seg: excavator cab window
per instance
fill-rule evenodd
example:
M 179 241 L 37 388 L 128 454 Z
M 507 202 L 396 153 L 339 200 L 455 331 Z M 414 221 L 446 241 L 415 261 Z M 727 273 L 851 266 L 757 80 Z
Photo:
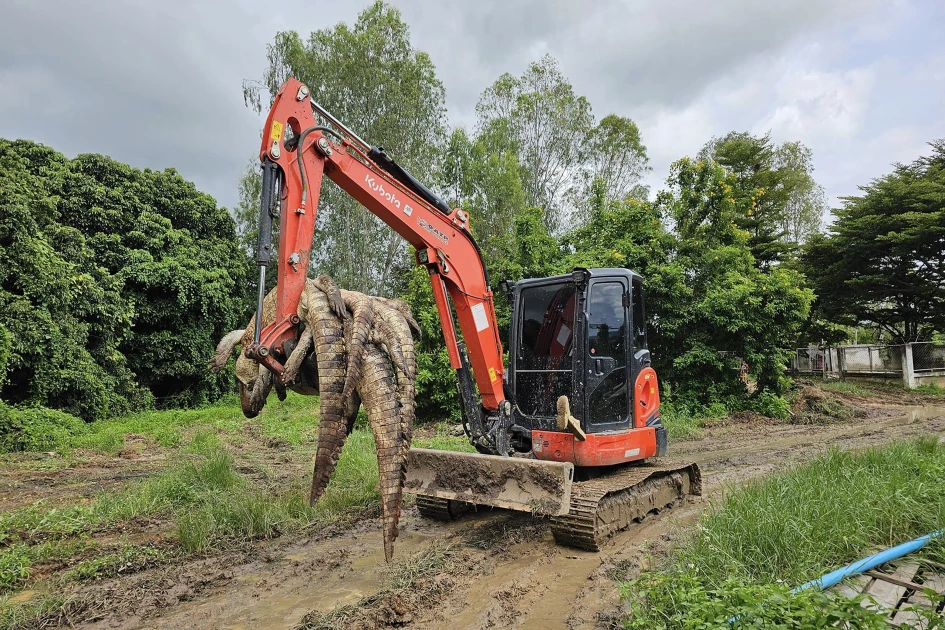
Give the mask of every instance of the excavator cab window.
M 585 418 L 590 430 L 595 432 L 612 428 L 626 427 L 629 420 L 629 404 L 627 378 L 629 324 L 628 319 L 628 288 L 624 281 L 616 279 L 591 283 L 588 304 L 587 335 L 587 355 L 586 359 L 587 373 L 587 410 Z
M 576 297 L 576 287 L 571 281 L 524 288 L 521 292 L 520 303 L 521 312 L 516 370 L 516 402 L 521 411 L 528 416 L 556 417 L 556 400 L 562 395 L 571 396 L 573 387 L 573 362 Z

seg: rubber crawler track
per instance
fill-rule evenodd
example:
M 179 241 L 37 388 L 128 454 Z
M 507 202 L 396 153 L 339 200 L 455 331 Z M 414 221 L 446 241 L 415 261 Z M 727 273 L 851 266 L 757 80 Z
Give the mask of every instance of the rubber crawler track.
M 416 505 L 421 516 L 435 520 L 448 522 L 457 519 L 463 514 L 469 511 L 470 507 L 468 504 L 462 502 L 430 496 L 421 495 L 417 495 L 416 500 Z
M 566 515 L 552 519 L 552 530 L 556 543 L 566 546 L 595 551 L 611 536 L 650 515 L 671 506 L 691 495 L 701 495 L 701 472 L 696 464 L 662 460 L 627 466 L 585 482 L 576 482 L 572 488 L 570 512 Z

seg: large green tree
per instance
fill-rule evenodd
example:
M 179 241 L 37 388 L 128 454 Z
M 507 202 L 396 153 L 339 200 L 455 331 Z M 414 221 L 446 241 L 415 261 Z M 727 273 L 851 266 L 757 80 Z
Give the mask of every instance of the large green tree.
M 313 32 L 305 41 L 296 31 L 280 31 L 268 47 L 268 67 L 261 81 L 244 84 L 247 102 L 258 111 L 269 106 L 273 95 L 288 77 L 294 76 L 308 85 L 315 100 L 359 136 L 387 150 L 402 166 L 428 182 L 436 179 L 446 138 L 445 92 L 428 54 L 412 46 L 408 26 L 404 23 L 399 10 L 379 0 L 360 13 L 354 25 L 343 23 Z M 392 295 L 401 289 L 411 263 L 404 240 L 327 179 L 319 201 L 317 228 L 312 254 L 315 270 L 330 270 L 335 279 L 347 288 L 380 295 Z M 241 220 L 251 224 L 257 222 L 251 203 L 247 202 Z M 243 183 L 243 191 L 253 191 L 254 185 Z
M 545 226 L 551 234 L 560 234 L 576 223 L 585 222 L 594 181 L 601 180 L 608 199 L 621 199 L 629 195 L 645 198 L 647 191 L 640 183 L 648 168 L 648 158 L 637 125 L 630 119 L 612 113 L 596 123 L 588 99 L 577 94 L 553 57 L 546 55 L 530 65 L 520 77 L 505 73 L 482 93 L 477 106 L 478 120 L 476 138 L 486 156 L 512 154 L 518 162 L 526 205 L 543 208 Z
M 246 259 L 238 248 L 233 220 L 226 211 L 171 169 L 160 172 L 134 169 L 99 155 L 81 155 L 71 161 L 53 150 L 31 142 L 0 140 L 0 325 L 9 331 L 10 349 L 0 397 L 9 402 L 59 408 L 87 419 L 100 418 L 147 405 L 153 400 L 164 405 L 196 404 L 218 397 L 226 388 L 226 379 L 210 374 L 205 366 L 219 337 L 240 322 L 244 304 L 232 289 L 246 284 Z
M 788 142 L 778 145 L 771 140 L 770 134 L 755 136 L 746 132 L 731 132 L 725 136 L 711 140 L 699 153 L 701 160 L 713 160 L 734 176 L 738 186 L 733 187 L 733 195 L 747 195 L 747 198 L 737 200 L 735 222 L 750 234 L 749 243 L 756 262 L 762 267 L 784 260 L 796 247 L 818 232 L 822 215 L 827 209 L 824 191 L 813 179 L 812 151 L 800 142 Z
M 859 188 L 863 194 L 844 198 L 842 208 L 835 210 L 836 220 L 827 235 L 813 238 L 802 257 L 803 267 L 819 296 L 817 310 L 830 320 L 851 325 L 868 322 L 878 325 L 896 341 L 907 342 L 928 338 L 936 331 L 945 330 L 945 139 L 931 142 L 931 155 L 907 164 L 897 164 L 891 173 Z
M 520 166 L 526 205 L 544 208 L 546 227 L 553 233 L 566 226 L 568 218 L 567 195 L 580 174 L 585 140 L 595 125 L 590 105 L 585 97 L 575 94 L 573 88 L 561 72 L 555 59 L 548 55 L 529 65 L 521 77 L 505 73 L 483 92 L 477 105 L 478 137 L 487 144 L 487 152 L 496 153 L 511 151 L 516 157 Z
M 784 362 L 799 328 L 807 316 L 813 294 L 802 286 L 802 279 L 796 272 L 778 267 L 765 271 L 758 268 L 751 253 L 748 232 L 736 225 L 735 219 L 747 210 L 738 203 L 751 203 L 751 194 L 739 194 L 737 178 L 712 161 L 684 159 L 673 165 L 668 183 L 671 189 L 660 194 L 656 202 L 635 200 L 609 201 L 599 188 L 590 221 L 564 238 L 570 254 L 564 261 L 562 272 L 574 266 L 626 267 L 643 274 L 646 288 L 650 344 L 658 371 L 681 399 L 700 403 L 723 402 L 733 406 L 746 403 L 747 393 L 737 376 L 741 359 L 746 360 L 757 379 L 760 393 L 779 394 L 783 387 Z M 675 232 L 665 228 L 670 220 L 675 226 Z

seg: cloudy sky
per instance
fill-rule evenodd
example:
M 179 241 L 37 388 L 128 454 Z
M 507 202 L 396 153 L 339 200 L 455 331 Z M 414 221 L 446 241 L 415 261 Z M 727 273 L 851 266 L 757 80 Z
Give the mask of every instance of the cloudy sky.
M 945 3 L 941 0 L 661 0 L 546 0 L 394 0 L 411 28 L 412 42 L 430 54 L 446 87 L 450 122 L 472 125 L 477 97 L 501 72 L 521 73 L 529 63 L 547 52 L 556 57 L 578 93 L 588 97 L 598 118 L 615 111 L 638 122 L 654 168 L 648 183 L 660 187 L 673 160 L 696 152 L 708 139 L 734 129 L 761 133 L 770 130 L 776 140 L 801 140 L 813 149 L 818 180 L 832 201 L 887 171 L 892 161 L 908 161 L 924 153 L 927 141 L 945 135 Z M 262 119 L 242 104 L 241 80 L 260 78 L 265 67 L 265 47 L 278 30 L 294 29 L 304 34 L 343 21 L 353 22 L 368 0 L 248 1 L 3 0 L 0 17 L 0 137 L 36 139 L 68 155 L 96 151 L 139 167 L 173 167 L 228 207 L 235 203 L 238 175 L 256 152 Z

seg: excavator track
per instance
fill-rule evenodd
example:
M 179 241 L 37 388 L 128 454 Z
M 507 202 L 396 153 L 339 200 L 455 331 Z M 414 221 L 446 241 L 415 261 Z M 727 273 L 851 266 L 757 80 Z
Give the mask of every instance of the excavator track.
M 436 497 L 423 495 L 417 495 L 416 500 L 416 505 L 421 516 L 435 520 L 447 522 L 455 520 L 471 509 L 471 505 L 464 502 Z
M 586 482 L 575 482 L 572 488 L 569 514 L 552 518 L 552 532 L 558 544 L 597 552 L 608 538 L 653 513 L 657 513 L 682 501 L 689 495 L 701 495 L 701 472 L 696 464 L 659 460 L 650 460 L 642 464 L 631 464 Z

